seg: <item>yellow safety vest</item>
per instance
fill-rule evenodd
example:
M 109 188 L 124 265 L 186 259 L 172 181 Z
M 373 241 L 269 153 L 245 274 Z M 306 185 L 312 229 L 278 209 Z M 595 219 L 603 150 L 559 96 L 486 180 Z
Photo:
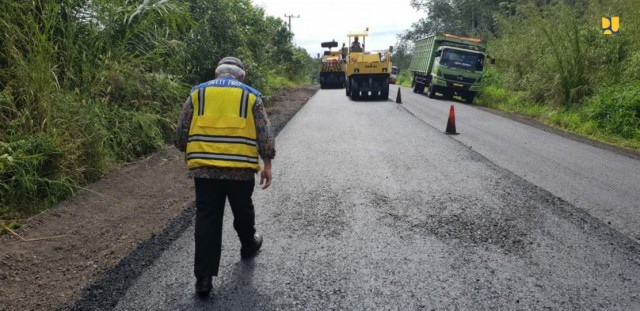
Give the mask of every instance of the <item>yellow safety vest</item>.
M 260 167 L 258 154 L 256 129 L 252 110 L 256 100 L 261 94 L 256 90 L 232 78 L 220 78 L 198 85 L 192 89 L 191 98 L 194 108 L 187 146 L 187 164 L 189 168 L 208 166 L 238 168 L 249 168 L 260 171 Z

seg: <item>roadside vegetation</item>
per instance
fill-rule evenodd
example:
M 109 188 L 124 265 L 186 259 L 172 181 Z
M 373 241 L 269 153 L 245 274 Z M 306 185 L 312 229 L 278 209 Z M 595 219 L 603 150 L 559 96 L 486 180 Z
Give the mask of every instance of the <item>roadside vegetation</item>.
M 434 32 L 446 32 L 483 38 L 488 42 L 488 54 L 497 59 L 483 79 L 484 90 L 476 102 L 481 105 L 513 112 L 531 117 L 550 125 L 608 143 L 640 151 L 640 11 L 636 0 L 615 0 L 607 1 L 585 0 L 518 0 L 501 2 L 486 0 L 413 0 L 412 5 L 419 10 L 424 10 L 427 17 L 416 24 L 401 37 L 396 47 L 394 63 L 401 68 L 404 85 L 411 85 L 409 68 L 413 40 Z M 620 16 L 619 34 L 603 35 L 600 21 L 603 16 Z
M 40 0 L 36 1 L 1 1 L 0 9 L 0 222 L 16 228 L 21 219 L 39 212 L 68 197 L 82 186 L 98 179 L 106 172 L 123 163 L 134 161 L 172 139 L 178 114 L 191 86 L 213 78 L 214 66 L 220 58 L 230 55 L 240 57 L 248 66 L 247 83 L 262 91 L 267 105 L 273 91 L 286 86 L 307 83 L 313 69 L 311 59 L 305 50 L 292 45 L 292 36 L 283 20 L 265 15 L 264 11 L 247 0 L 185 0 L 177 1 L 155 0 Z

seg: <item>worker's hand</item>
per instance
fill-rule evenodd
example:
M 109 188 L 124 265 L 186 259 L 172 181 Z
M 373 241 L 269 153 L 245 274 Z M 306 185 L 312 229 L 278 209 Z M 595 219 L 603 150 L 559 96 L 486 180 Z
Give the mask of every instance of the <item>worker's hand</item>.
M 270 168 L 267 168 L 263 169 L 260 176 L 261 176 L 260 182 L 261 188 L 263 190 L 268 188 L 271 184 L 272 178 L 271 170 Z

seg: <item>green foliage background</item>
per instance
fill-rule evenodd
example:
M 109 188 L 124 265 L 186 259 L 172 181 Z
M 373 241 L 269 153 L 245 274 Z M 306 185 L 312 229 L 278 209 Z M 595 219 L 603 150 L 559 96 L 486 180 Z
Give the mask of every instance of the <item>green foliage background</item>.
M 24 217 L 42 210 L 69 196 L 81 186 L 97 179 L 116 165 L 136 159 L 172 139 L 176 119 L 191 86 L 213 78 L 214 66 L 220 58 L 230 55 L 240 57 L 248 64 L 247 83 L 261 90 L 268 106 L 269 95 L 278 88 L 294 84 L 306 83 L 313 69 L 312 61 L 305 50 L 292 45 L 292 36 L 283 20 L 265 15 L 264 10 L 245 0 L 37 0 L 33 1 L 1 1 L 0 6 L 0 217 L 6 220 Z
M 503 1 L 481 0 L 411 0 L 414 8 L 425 12 L 426 17 L 415 24 L 400 37 L 393 60 L 408 77 L 400 82 L 411 83 L 407 71 L 410 62 L 413 40 L 434 32 L 448 32 L 461 35 L 481 37 L 488 42 L 488 54 L 497 59 L 496 64 L 490 67 L 483 81 L 483 89 L 478 100 L 478 104 L 528 115 L 548 124 L 602 141 L 633 149 L 640 150 L 640 11 L 637 0 L 519 0 Z M 620 34 L 607 36 L 602 34 L 600 23 L 603 16 L 620 16 Z

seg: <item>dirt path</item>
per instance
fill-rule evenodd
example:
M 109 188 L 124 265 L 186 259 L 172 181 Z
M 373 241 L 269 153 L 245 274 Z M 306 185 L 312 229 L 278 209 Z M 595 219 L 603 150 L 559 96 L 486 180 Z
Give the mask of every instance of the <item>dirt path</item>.
M 0 236 L 0 310 L 39 310 L 68 309 L 82 296 L 83 290 L 96 282 L 106 272 L 120 263 L 140 246 L 160 235 L 170 236 L 165 230 L 176 218 L 192 216 L 185 213 L 193 203 L 193 184 L 187 177 L 182 155 L 174 147 L 166 146 L 154 154 L 106 175 L 102 180 L 84 188 L 71 198 L 50 211 L 36 216 L 17 232 L 24 239 L 44 239 L 32 241 L 24 241 L 13 235 Z M 317 86 L 303 86 L 281 91 L 269 100 L 267 111 L 275 132 L 279 132 L 286 123 L 307 101 L 318 90 Z M 147 263 L 138 263 L 137 268 L 142 269 Z M 156 253 L 163 250 L 155 248 Z

